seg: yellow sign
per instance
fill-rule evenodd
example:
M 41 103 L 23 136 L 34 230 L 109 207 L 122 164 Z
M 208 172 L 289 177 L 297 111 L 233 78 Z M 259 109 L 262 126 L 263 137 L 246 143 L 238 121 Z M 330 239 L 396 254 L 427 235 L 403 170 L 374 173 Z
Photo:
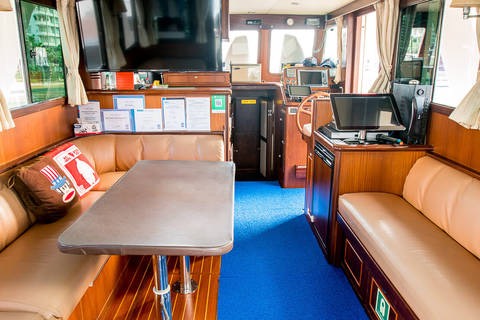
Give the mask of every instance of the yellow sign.
M 254 99 L 242 99 L 241 102 L 241 104 L 255 104 L 258 102 Z

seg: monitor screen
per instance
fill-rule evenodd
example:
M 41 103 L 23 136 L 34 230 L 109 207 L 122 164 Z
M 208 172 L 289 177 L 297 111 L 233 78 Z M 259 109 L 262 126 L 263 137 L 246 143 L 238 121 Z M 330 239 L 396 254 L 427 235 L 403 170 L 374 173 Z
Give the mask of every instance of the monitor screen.
M 327 87 L 328 85 L 328 70 L 322 69 L 324 70 L 303 69 L 299 69 L 301 70 L 298 70 L 297 80 L 297 84 L 300 85 L 304 85 L 316 87 Z
M 306 97 L 312 94 L 310 86 L 303 86 L 289 85 L 288 88 L 288 93 L 290 97 L 295 98 L 299 98 Z
M 335 124 L 338 130 L 352 130 L 389 131 L 401 131 L 406 129 L 402 123 L 396 102 L 392 94 L 332 94 L 330 96 Z
M 221 0 L 194 0 L 130 1 L 92 0 L 76 0 L 76 6 L 85 64 L 88 71 L 148 71 L 163 70 L 186 71 L 222 71 L 221 46 Z

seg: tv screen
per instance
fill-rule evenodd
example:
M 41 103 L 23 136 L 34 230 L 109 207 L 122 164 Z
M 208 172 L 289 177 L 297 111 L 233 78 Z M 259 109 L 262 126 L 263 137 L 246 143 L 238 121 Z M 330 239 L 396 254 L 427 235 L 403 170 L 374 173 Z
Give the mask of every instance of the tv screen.
M 184 71 L 222 71 L 221 50 L 221 0 L 114 0 L 78 0 L 77 5 L 77 12 L 84 56 L 88 71 L 150 71 L 161 70 Z
M 348 131 L 359 130 L 388 131 L 406 130 L 401 121 L 397 104 L 392 94 L 336 94 L 332 93 L 330 97 L 335 124 L 338 130 L 344 130 Z
M 298 71 L 297 80 L 297 84 L 300 85 L 307 85 L 313 87 L 327 87 L 328 85 L 328 70 L 311 70 L 309 69 L 305 70 L 301 69 L 299 70 Z

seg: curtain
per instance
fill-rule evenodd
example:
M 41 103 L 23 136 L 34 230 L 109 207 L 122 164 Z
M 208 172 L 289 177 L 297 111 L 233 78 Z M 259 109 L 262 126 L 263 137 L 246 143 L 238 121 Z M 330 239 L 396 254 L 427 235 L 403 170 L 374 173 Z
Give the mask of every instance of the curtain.
M 75 0 L 57 0 L 57 9 L 59 16 L 60 28 L 64 61 L 67 71 L 66 80 L 68 104 L 73 105 L 87 104 L 88 100 L 83 83 L 78 71 L 79 61 L 79 45 L 77 27 L 75 8 Z
M 341 16 L 334 19 L 337 27 L 337 58 L 336 71 L 335 75 L 334 82 L 338 84 L 342 81 L 342 75 L 343 55 L 342 48 L 343 48 L 342 44 L 343 25 L 343 16 Z
M 5 97 L 1 88 L 8 88 L 11 83 L 15 73 L 18 60 L 18 54 L 13 47 L 8 45 L 3 47 L 0 53 L 0 60 L 4 62 L 3 70 L 0 75 L 0 131 L 8 130 L 15 127 L 15 125 Z M 0 23 L 0 38 L 5 39 L 6 37 L 1 36 L 2 33 L 6 33 L 15 32 L 17 27 L 13 12 L 2 13 Z M 10 1 L 10 0 L 0 0 L 0 11 L 14 11 Z
M 3 94 L 2 90 L 0 90 L 0 131 L 2 131 L 10 129 L 15 127 L 12 117 L 5 98 Z
M 480 129 L 480 71 L 477 71 L 477 81 L 466 95 L 462 100 L 455 110 L 450 114 L 449 118 L 454 121 L 458 123 L 464 127 L 470 129 Z M 480 52 L 480 19 L 477 19 L 476 24 L 477 41 L 477 45 Z
M 397 29 L 397 25 L 399 12 L 399 0 L 384 0 L 383 2 L 379 2 L 374 5 L 377 21 L 377 39 L 378 51 L 380 62 L 380 69 L 379 74 L 369 91 L 375 93 L 389 93 L 391 86 L 392 64 L 395 46 L 395 37 Z
M 0 0 L 0 11 L 13 11 L 13 6 L 12 8 L 11 0 Z

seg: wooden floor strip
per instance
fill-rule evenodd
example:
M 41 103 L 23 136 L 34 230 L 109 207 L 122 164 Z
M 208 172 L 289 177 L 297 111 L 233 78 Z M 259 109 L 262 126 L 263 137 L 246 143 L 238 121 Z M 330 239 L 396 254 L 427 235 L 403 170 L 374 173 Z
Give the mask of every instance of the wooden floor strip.
M 109 320 L 113 319 L 132 320 L 156 319 L 156 310 L 154 296 L 152 289 L 154 285 L 154 279 L 152 265 L 152 260 L 150 256 L 132 256 L 119 280 L 119 284 L 111 296 L 107 305 L 99 316 L 97 320 Z M 217 319 L 218 283 L 220 273 L 221 257 L 191 257 L 191 276 L 198 284 L 198 289 L 192 294 L 184 295 L 173 292 L 171 293 L 172 307 L 172 320 L 212 320 Z M 179 261 L 178 257 L 168 257 L 167 264 L 169 272 L 169 282 L 171 287 L 180 278 Z

